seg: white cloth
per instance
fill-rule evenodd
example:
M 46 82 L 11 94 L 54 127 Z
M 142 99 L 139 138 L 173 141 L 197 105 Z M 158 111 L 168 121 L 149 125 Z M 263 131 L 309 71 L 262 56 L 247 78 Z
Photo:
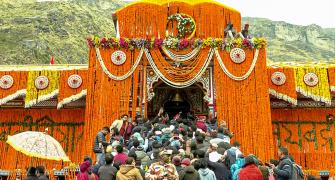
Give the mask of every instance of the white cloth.
M 210 153 L 209 154 L 209 159 L 211 162 L 215 162 L 219 161 L 222 156 L 222 155 L 217 152 L 218 151 L 214 151 Z

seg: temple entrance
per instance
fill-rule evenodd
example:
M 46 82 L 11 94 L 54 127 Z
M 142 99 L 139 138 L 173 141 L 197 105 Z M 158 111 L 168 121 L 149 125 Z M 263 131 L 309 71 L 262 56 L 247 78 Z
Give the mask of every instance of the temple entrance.
M 195 116 L 204 115 L 208 115 L 208 109 L 207 102 L 208 101 L 204 100 L 205 93 L 200 82 L 186 88 L 181 89 L 177 89 L 169 86 L 161 82 L 157 82 L 154 87 L 153 90 L 155 94 L 151 101 L 148 104 L 148 117 L 151 118 L 156 116 L 162 106 L 169 116 L 171 120 L 172 118 L 180 112 L 181 112 L 181 118 L 190 118 L 190 115 Z

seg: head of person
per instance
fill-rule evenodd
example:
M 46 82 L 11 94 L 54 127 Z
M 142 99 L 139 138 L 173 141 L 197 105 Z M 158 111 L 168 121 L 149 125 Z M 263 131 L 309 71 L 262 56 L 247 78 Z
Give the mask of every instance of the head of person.
M 112 154 L 105 154 L 105 157 L 106 165 L 111 165 L 113 163 L 114 157 Z
M 194 154 L 195 157 L 198 158 L 204 158 L 206 153 L 205 151 L 201 150 L 196 150 Z
M 106 127 L 103 127 L 101 131 L 105 136 L 110 133 L 110 128 Z
M 217 151 L 218 147 L 219 146 L 215 143 L 213 143 L 209 145 L 208 151 L 209 153 Z
M 125 162 L 126 165 L 135 165 L 135 159 L 132 157 L 128 157 Z
M 37 176 L 40 176 L 45 174 L 45 170 L 44 166 L 37 166 L 36 168 L 37 172 Z
M 181 158 L 178 156 L 174 156 L 172 160 L 172 163 L 176 166 L 180 166 L 181 164 Z
M 208 165 L 207 161 L 203 158 L 202 158 L 198 160 L 199 162 L 199 169 L 205 169 L 209 166 Z
M 124 122 L 128 120 L 128 115 L 127 114 L 123 114 L 121 117 L 121 120 L 125 121 Z
M 91 157 L 87 155 L 85 155 L 83 161 L 83 162 L 88 161 L 90 162 L 91 165 L 92 163 L 93 162 Z
M 36 176 L 36 168 L 34 167 L 29 167 L 27 171 L 27 175 L 32 176 Z
M 184 158 L 181 162 L 181 166 L 184 167 L 190 166 L 191 162 L 189 158 Z
M 134 148 L 138 148 L 140 146 L 140 142 L 136 137 L 133 142 L 133 144 Z
M 247 155 L 249 156 L 245 157 L 245 162 L 244 167 L 249 165 L 256 164 L 255 161 L 254 157 L 252 156 L 254 155 Z
M 161 152 L 160 153 L 160 161 L 165 164 L 168 163 L 170 163 L 171 160 L 172 150 L 165 150 Z
M 237 141 L 236 140 L 233 144 L 233 147 L 235 147 L 239 149 L 240 147 L 240 143 Z
M 116 148 L 117 153 L 122 153 L 123 151 L 123 149 L 122 145 L 117 145 Z
M 284 158 L 282 157 L 288 156 L 289 153 L 287 148 L 283 147 L 280 147 L 278 150 L 278 157 L 280 158 Z
M 113 135 L 119 135 L 119 131 L 117 127 L 114 127 L 110 129 L 110 134 Z

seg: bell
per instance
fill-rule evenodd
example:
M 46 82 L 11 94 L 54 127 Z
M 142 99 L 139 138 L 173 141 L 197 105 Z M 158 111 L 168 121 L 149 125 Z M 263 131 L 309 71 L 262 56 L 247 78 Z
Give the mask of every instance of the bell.
M 171 100 L 174 102 L 183 102 L 183 100 L 179 93 L 177 92 L 173 99 Z

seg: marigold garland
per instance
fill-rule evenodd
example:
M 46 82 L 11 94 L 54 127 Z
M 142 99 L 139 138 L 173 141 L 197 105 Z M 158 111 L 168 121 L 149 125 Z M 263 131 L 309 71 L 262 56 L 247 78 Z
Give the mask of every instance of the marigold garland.
M 335 67 L 330 67 L 329 69 L 328 67 L 328 71 L 329 83 L 331 92 L 335 92 Z
M 327 68 L 319 67 L 297 67 L 296 69 L 295 67 L 296 81 L 296 91 L 302 94 L 307 97 L 311 98 L 316 101 L 320 101 L 325 103 L 330 106 L 331 102 L 330 89 L 329 87 L 328 78 Z M 306 85 L 304 81 L 304 77 L 306 73 L 311 73 L 311 72 L 316 74 L 318 77 L 319 81 L 317 85 L 311 87 L 311 86 Z
M 0 71 L 0 77 L 2 77 L 4 75 L 11 75 L 13 78 L 14 82 L 11 88 L 7 89 L 1 89 L 0 87 L 0 105 L 2 105 L 10 101 L 26 94 L 26 89 L 27 77 L 28 73 L 24 71 L 14 71 L 6 72 L 2 71 L 1 73 Z
M 294 68 L 286 67 L 275 67 L 277 68 L 272 67 L 268 67 L 268 71 L 269 87 L 269 93 L 277 98 L 288 102 L 294 105 L 297 105 L 297 95 L 296 88 L 295 77 Z M 280 86 L 276 85 L 271 81 L 271 77 L 274 72 L 281 72 L 285 74 L 286 78 L 285 84 L 284 84 Z
M 58 71 L 45 70 L 41 71 L 30 71 L 28 75 L 27 86 L 27 91 L 25 101 L 25 107 L 28 108 L 42 101 L 44 101 L 54 97 L 58 94 L 59 90 L 59 84 L 60 72 Z M 49 78 L 49 83 L 48 87 L 42 90 L 38 90 L 35 86 L 35 78 L 41 75 L 43 75 Z

